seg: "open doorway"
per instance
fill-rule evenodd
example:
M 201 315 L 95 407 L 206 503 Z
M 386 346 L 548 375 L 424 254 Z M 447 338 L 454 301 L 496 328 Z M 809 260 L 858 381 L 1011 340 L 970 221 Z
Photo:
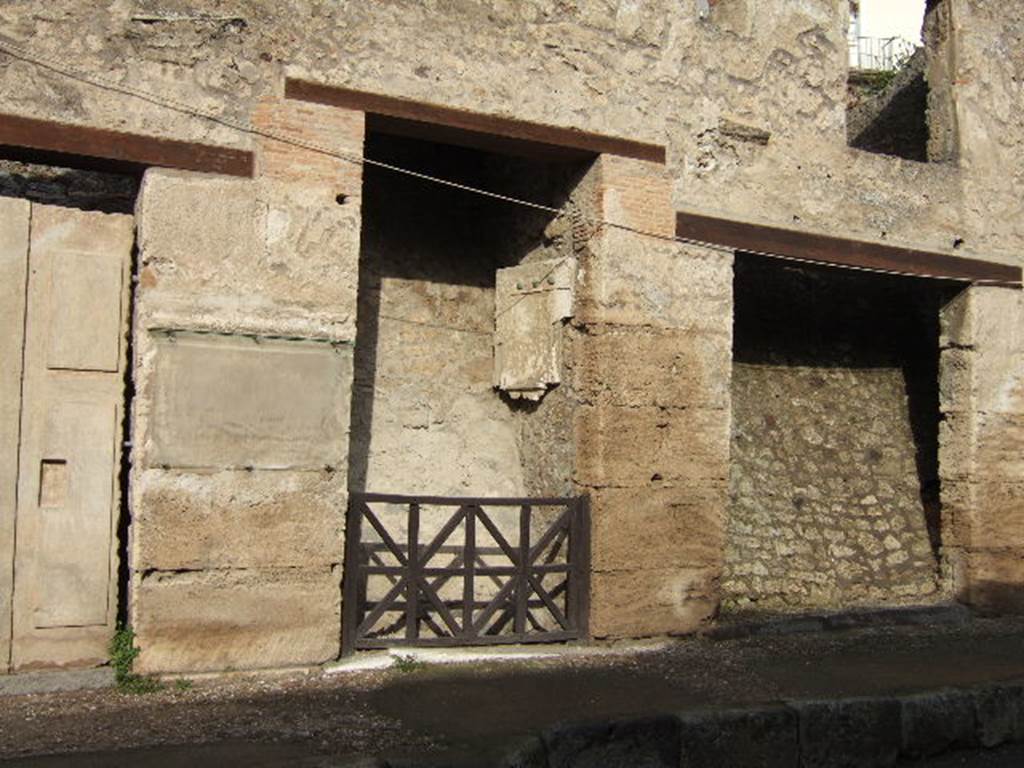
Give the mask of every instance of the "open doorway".
M 574 399 L 564 370 L 570 365 L 571 303 L 560 300 L 574 288 L 576 257 L 586 238 L 572 212 L 585 205 L 579 185 L 594 158 L 575 151 L 567 158 L 540 147 L 517 145 L 507 152 L 472 140 L 469 145 L 375 129 L 369 120 L 364 154 L 375 162 L 364 167 L 361 248 L 349 463 L 351 500 L 346 561 L 346 644 L 443 644 L 544 641 L 578 636 L 580 607 L 579 508 L 572 495 Z M 531 360 L 531 354 L 501 356 L 502 344 L 539 353 L 544 375 L 522 380 L 501 370 L 503 359 Z M 410 564 L 422 559 L 434 577 L 417 586 Z M 542 205 L 541 209 L 473 192 L 467 186 Z M 540 570 L 522 582 L 524 567 L 541 562 Z M 445 185 L 424 179 L 423 175 L 447 180 Z

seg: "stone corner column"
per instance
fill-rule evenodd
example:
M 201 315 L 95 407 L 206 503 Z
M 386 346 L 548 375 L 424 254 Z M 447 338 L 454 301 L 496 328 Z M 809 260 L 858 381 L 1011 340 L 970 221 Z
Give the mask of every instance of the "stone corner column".
M 1009 288 L 976 286 L 965 289 L 944 308 L 942 315 L 942 345 L 940 371 L 940 402 L 943 418 L 940 427 L 940 469 L 943 511 L 943 548 L 949 579 L 957 599 L 982 611 L 1001 613 L 1024 613 L 1024 293 Z
M 674 217 L 669 179 L 663 165 L 605 155 L 597 160 L 590 179 L 595 216 L 655 234 L 656 238 L 605 226 L 597 230 L 582 261 L 577 322 L 575 384 L 580 400 L 575 427 L 577 444 L 576 487 L 592 499 L 591 633 L 596 637 L 643 637 L 692 632 L 717 612 L 723 559 L 730 420 L 729 394 L 732 316 L 731 255 L 674 243 Z

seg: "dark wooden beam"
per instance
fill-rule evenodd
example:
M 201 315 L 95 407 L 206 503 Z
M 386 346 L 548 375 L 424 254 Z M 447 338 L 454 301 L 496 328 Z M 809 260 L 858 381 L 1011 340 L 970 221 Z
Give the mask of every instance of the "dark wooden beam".
M 550 156 L 559 156 L 559 149 L 569 159 L 602 154 L 611 154 L 664 164 L 666 155 L 664 146 L 561 127 L 539 124 L 400 98 L 371 93 L 297 79 L 287 78 L 285 90 L 286 98 L 345 108 L 403 121 L 402 128 L 407 136 L 414 129 L 420 132 L 423 138 L 430 138 L 431 130 L 448 129 L 437 140 L 466 139 L 466 134 L 475 134 L 474 141 L 493 141 L 494 136 L 517 142 L 520 149 L 529 144 L 537 145 L 535 149 Z
M 752 251 L 841 266 L 868 268 L 904 275 L 1021 286 L 1022 267 L 866 241 L 852 240 L 812 233 L 740 222 L 679 211 L 677 217 L 676 233 L 678 237 L 725 246 L 738 251 Z
M 253 154 L 247 151 L 193 142 L 188 142 L 12 115 L 0 114 L 0 145 L 85 158 L 101 158 L 112 162 L 111 170 L 155 166 L 247 177 L 252 177 L 254 166 Z

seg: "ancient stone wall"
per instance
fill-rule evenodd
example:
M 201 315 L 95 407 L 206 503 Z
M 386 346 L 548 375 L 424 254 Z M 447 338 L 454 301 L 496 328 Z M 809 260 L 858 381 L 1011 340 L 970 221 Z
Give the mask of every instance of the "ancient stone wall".
M 961 253 L 1013 261 L 1022 237 L 1019 199 L 1014 193 L 1024 172 L 1018 145 L 1024 135 L 1014 110 L 1024 65 L 1019 56 L 1024 9 L 985 0 L 946 0 L 952 49 L 946 61 L 956 117 L 960 165 L 911 163 L 847 148 L 845 129 L 847 4 L 830 0 L 790 3 L 721 0 L 704 19 L 695 1 L 657 0 L 641 4 L 619 0 L 557 5 L 541 0 L 505 4 L 481 0 L 336 4 L 302 0 L 233 0 L 207 5 L 179 0 L 126 0 L 100 5 L 72 0 L 41 5 L 33 0 L 12 0 L 0 8 L 0 32 L 39 53 L 74 62 L 126 85 L 141 87 L 244 122 L 261 97 L 278 91 L 285 69 L 321 81 L 540 122 L 628 136 L 666 144 L 676 207 L 949 251 L 959 237 Z M 53 75 L 23 62 L 6 61 L 0 70 L 8 111 L 131 130 L 247 146 L 252 138 L 230 129 Z
M 938 308 L 944 294 L 928 282 L 792 267 L 758 257 L 736 257 L 736 326 L 732 389 L 733 419 L 730 500 L 724 588 L 727 608 L 779 611 L 927 601 L 940 594 L 937 435 L 939 419 L 937 391 Z

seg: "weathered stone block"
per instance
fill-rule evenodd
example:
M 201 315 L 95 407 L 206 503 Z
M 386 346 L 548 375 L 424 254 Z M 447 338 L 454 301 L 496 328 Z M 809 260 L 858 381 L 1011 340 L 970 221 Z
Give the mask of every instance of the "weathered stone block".
M 639 408 L 621 408 L 609 406 L 584 406 L 577 411 L 578 462 L 575 479 L 579 484 L 592 487 L 646 487 L 656 482 L 724 480 L 728 473 L 730 413 L 725 410 L 694 408 L 679 409 Z
M 715 613 L 718 603 L 718 568 L 676 568 L 595 571 L 591 577 L 591 609 L 590 630 L 595 637 L 640 637 L 673 634 L 687 634 L 695 631 Z
M 1024 613 L 1024 552 L 1017 550 L 1003 550 L 985 551 L 967 551 L 961 561 L 962 570 L 959 599 L 981 610 L 998 613 Z
M 681 730 L 681 768 L 721 768 L 725 766 L 743 766 L 747 768 L 793 768 L 799 765 L 798 715 L 791 709 L 783 706 L 745 710 L 716 710 L 707 712 L 685 713 L 680 716 Z
M 797 702 L 792 705 L 798 714 L 801 762 L 801 768 L 876 768 L 895 764 L 899 754 L 902 734 L 900 701 L 894 699 L 850 699 L 824 702 Z
M 547 749 L 549 768 L 678 768 L 680 759 L 679 724 L 675 718 L 667 716 L 605 724 L 568 726 L 550 731 L 542 735 Z
M 943 498 L 944 510 L 951 522 L 955 543 L 973 549 L 997 546 L 1024 550 L 1024 482 L 987 479 L 981 482 L 953 481 L 943 485 Z
M 975 443 L 976 447 L 971 468 L 972 475 L 977 478 L 1003 477 L 1016 480 L 1024 477 L 1024 411 L 1017 413 L 978 413 L 975 418 Z
M 622 406 L 640 406 L 729 408 L 729 371 L 731 360 L 731 335 L 720 333 L 596 325 L 578 338 L 576 364 L 578 394 L 584 401 Z
M 938 754 L 954 748 L 969 748 L 977 745 L 975 729 L 975 704 L 970 692 L 949 692 L 924 694 L 901 699 L 902 742 L 901 751 L 903 755 L 916 758 Z
M 233 570 L 191 572 L 154 572 L 137 577 L 133 594 L 133 623 L 141 653 L 136 663 L 137 671 L 148 673 L 260 668 L 320 663 L 336 657 L 340 649 L 340 574 L 331 567 L 311 569 Z
M 138 571 L 219 568 L 256 568 L 310 566 L 335 564 L 342 560 L 346 501 L 346 472 L 245 472 L 231 471 L 205 475 L 149 470 L 138 475 L 134 489 L 136 507 L 133 564 Z
M 624 325 L 642 325 L 729 334 L 732 326 L 732 255 L 654 239 L 618 230 L 607 230 L 590 242 L 595 254 L 584 266 L 584 277 L 578 300 L 576 317 L 580 322 Z
M 342 206 L 325 192 L 272 180 L 245 180 L 150 169 L 145 177 L 137 211 L 141 260 L 138 318 L 148 326 L 195 328 L 293 336 L 321 336 L 341 341 L 353 337 L 360 229 L 358 197 Z
M 688 484 L 677 487 L 651 487 L 640 489 L 600 489 L 591 496 L 592 544 L 592 564 L 596 570 L 612 570 L 642 567 L 721 567 L 723 557 L 726 496 L 724 485 L 708 485 L 698 486 Z
M 146 268 L 144 288 L 158 288 L 166 292 L 197 293 L 238 292 L 240 278 L 243 286 L 254 284 L 248 273 L 260 248 L 257 238 L 258 209 L 255 183 L 250 180 L 159 169 L 148 171 L 145 175 L 138 203 L 138 240 L 142 266 Z

